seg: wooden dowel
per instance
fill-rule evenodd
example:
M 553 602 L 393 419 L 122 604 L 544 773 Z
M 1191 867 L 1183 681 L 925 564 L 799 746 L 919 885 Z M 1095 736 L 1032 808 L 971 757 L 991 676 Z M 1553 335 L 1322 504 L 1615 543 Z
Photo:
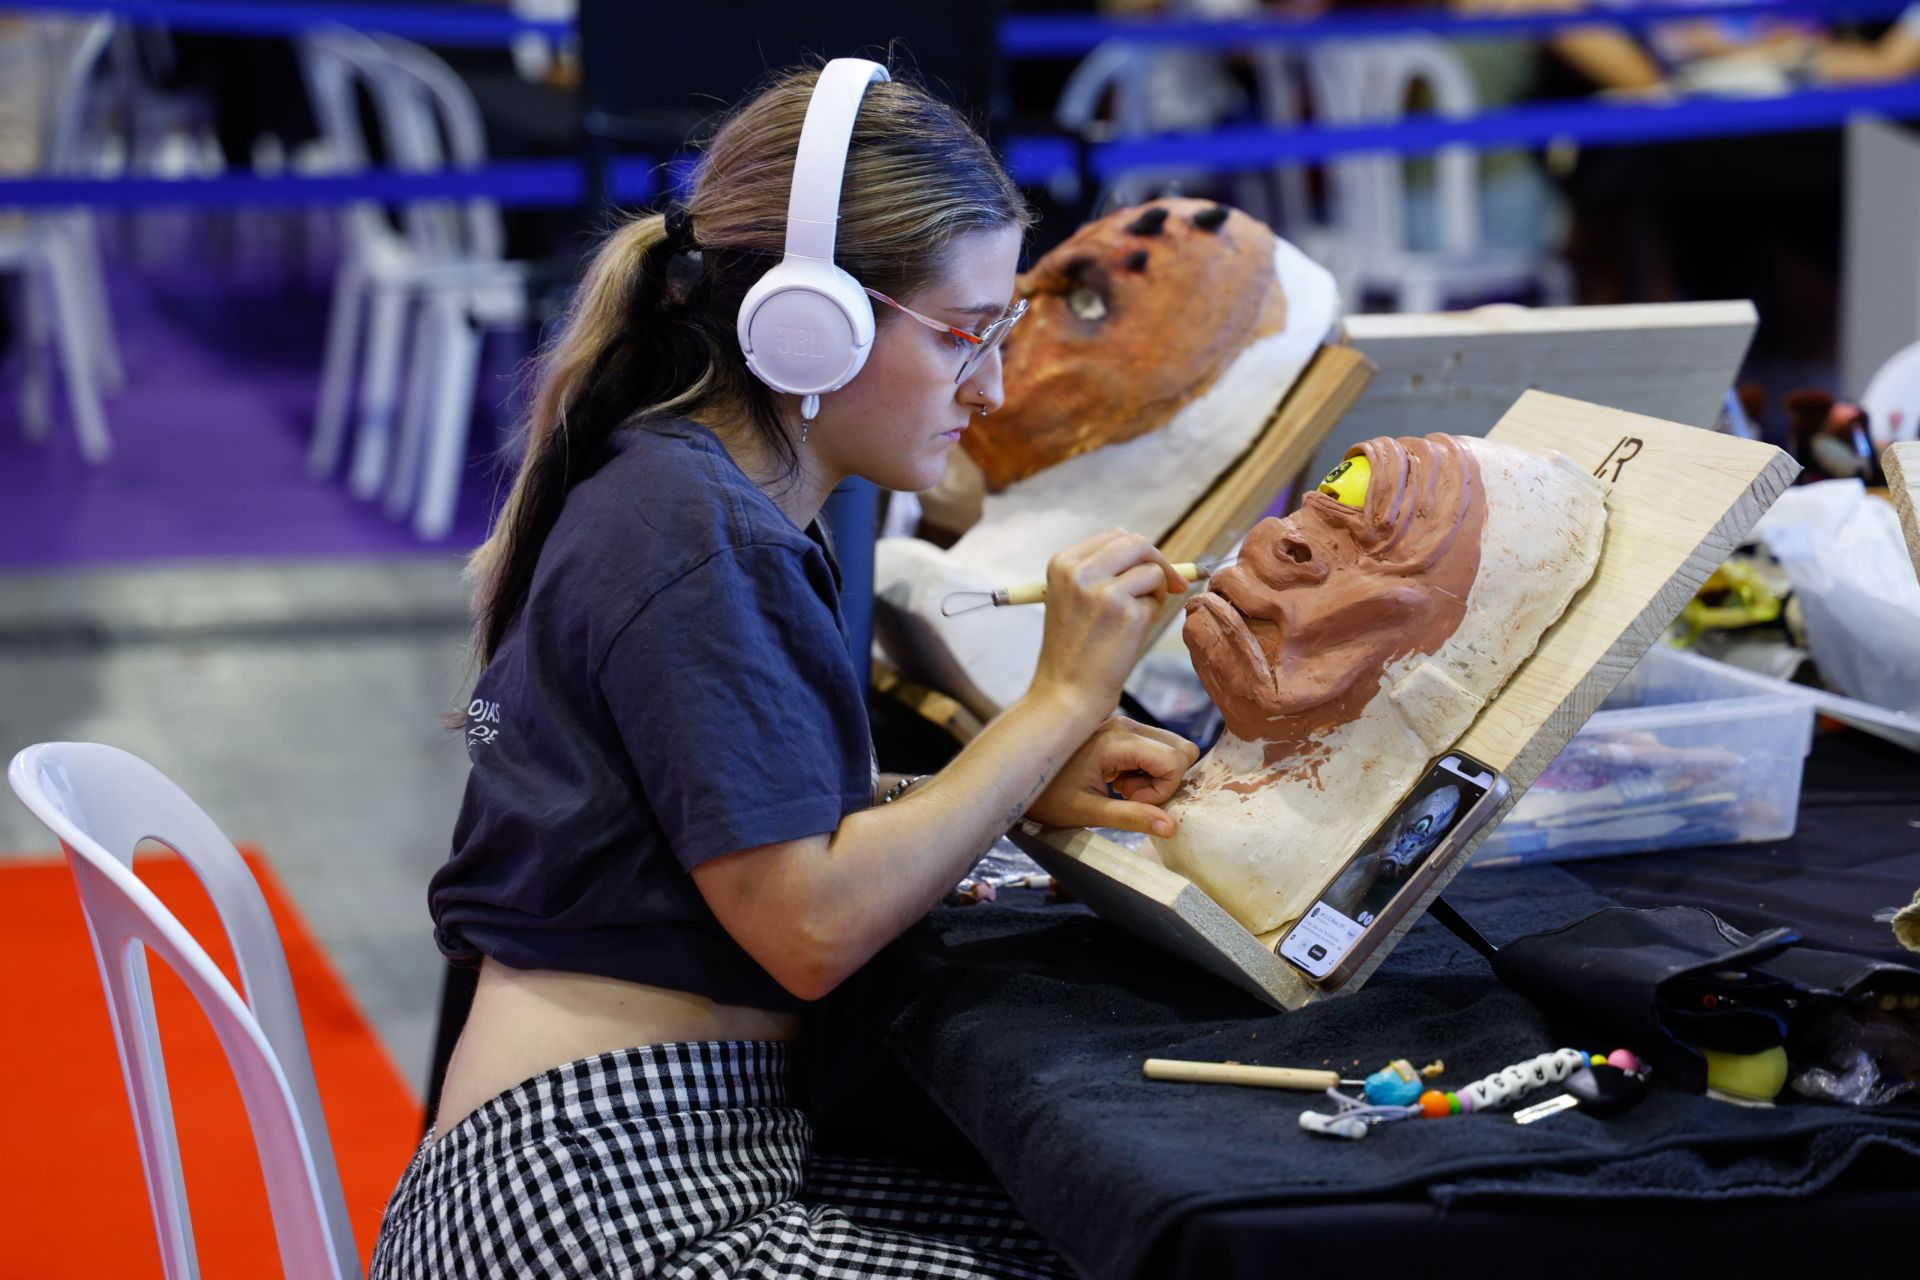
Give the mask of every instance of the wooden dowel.
M 1004 588 L 1004 600 L 998 602 L 1008 605 L 1044 604 L 1048 588 L 1045 582 L 1035 582 Z M 1173 565 L 1174 570 L 1189 583 L 1209 576 L 1212 568 L 1196 563 L 1179 563 Z
M 1158 1059 L 1145 1060 L 1144 1073 L 1147 1078 L 1180 1082 L 1233 1084 L 1317 1092 L 1338 1086 L 1340 1078 L 1336 1071 L 1328 1070 L 1256 1066 L 1230 1063 Z

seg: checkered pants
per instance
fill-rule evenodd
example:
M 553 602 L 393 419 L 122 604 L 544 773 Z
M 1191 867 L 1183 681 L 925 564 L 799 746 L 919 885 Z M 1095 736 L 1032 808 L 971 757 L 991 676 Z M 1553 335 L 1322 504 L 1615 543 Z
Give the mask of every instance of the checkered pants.
M 440 1140 L 423 1144 L 390 1200 L 372 1264 L 372 1280 L 454 1280 L 469 1277 L 869 1278 L 1064 1277 L 1069 1271 L 1032 1233 L 999 1187 L 926 1176 L 881 1161 L 810 1159 L 811 1133 L 806 1117 L 786 1101 L 786 1046 L 766 1043 L 709 1042 L 660 1045 L 620 1051 L 565 1064 L 489 1101 Z

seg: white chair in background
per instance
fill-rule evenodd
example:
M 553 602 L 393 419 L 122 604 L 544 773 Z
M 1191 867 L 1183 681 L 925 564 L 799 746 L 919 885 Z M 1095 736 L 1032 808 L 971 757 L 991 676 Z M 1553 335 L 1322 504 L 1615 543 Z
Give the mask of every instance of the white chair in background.
M 317 478 L 329 477 L 339 460 L 353 403 L 363 310 L 368 314 L 367 366 L 360 381 L 361 449 L 350 485 L 359 496 L 371 497 L 378 487 L 390 425 L 407 297 L 403 281 L 413 268 L 418 250 L 389 221 L 384 209 L 373 201 L 346 205 L 342 214 L 342 259 L 336 274 L 314 431 L 308 454 L 308 470 Z M 341 28 L 306 38 L 301 44 L 301 63 L 327 157 L 325 171 L 337 174 L 360 172 L 372 166 L 358 95 L 375 98 L 380 50 L 369 37 Z M 382 131 L 381 144 L 391 153 L 394 141 Z M 375 120 L 385 122 L 376 105 Z
M 1500 294 L 1535 291 L 1546 305 L 1565 305 L 1572 300 L 1571 272 L 1557 256 L 1543 249 L 1489 245 L 1484 240 L 1480 158 L 1471 147 L 1456 145 L 1443 148 L 1433 157 L 1435 245 L 1415 248 L 1408 228 L 1407 158 L 1395 155 L 1344 154 L 1327 162 L 1329 218 L 1323 234 L 1334 243 L 1322 249 L 1346 296 L 1357 305 L 1367 292 L 1385 293 L 1402 312 L 1436 311 L 1455 301 L 1481 301 Z M 1415 36 L 1394 39 L 1317 43 L 1300 57 L 1316 122 L 1334 125 L 1386 125 L 1405 119 L 1410 93 L 1422 85 L 1430 92 L 1435 116 L 1469 118 L 1479 110 L 1477 91 L 1459 56 L 1441 39 Z M 1284 93 L 1285 64 L 1270 54 L 1256 60 L 1264 100 Z
M 149 949 L 167 963 L 195 996 L 216 1032 L 240 1088 L 263 1170 L 284 1274 L 294 1280 L 336 1280 L 360 1276 L 359 1259 L 286 960 L 264 897 L 237 851 L 201 809 L 157 769 L 129 753 L 99 744 L 47 743 L 26 748 L 13 759 L 7 778 L 22 803 L 59 838 L 74 877 L 104 986 L 132 1110 L 166 1277 L 184 1280 L 198 1275 L 197 1255 L 146 959 Z M 131 870 L 134 848 L 147 839 L 167 845 L 191 866 L 216 908 L 241 973 L 244 1000 L 201 945 Z
M 101 268 L 94 219 L 85 209 L 27 213 L 11 226 L 0 225 L 0 271 L 22 275 L 18 298 L 23 361 L 22 416 L 29 439 L 44 440 L 50 425 L 50 386 L 46 355 L 49 344 L 57 351 L 81 454 L 90 462 L 103 462 L 111 453 L 111 438 L 101 401 L 102 389 L 117 389 L 124 380 Z M 96 17 L 79 26 L 69 41 L 48 40 L 47 55 L 53 60 L 38 171 L 51 177 L 88 174 L 85 127 L 88 85 L 114 31 L 111 21 Z
M 527 264 L 504 259 L 505 234 L 497 202 L 484 198 L 423 206 L 417 212 L 429 220 L 422 234 L 432 253 L 415 284 L 421 304 L 416 316 L 409 389 L 385 499 L 388 513 L 399 519 L 412 510 L 415 532 L 425 539 L 443 538 L 452 527 L 466 457 L 483 333 L 524 328 L 530 317 Z M 389 38 L 381 41 L 398 118 L 402 168 L 424 172 L 482 168 L 489 162 L 482 117 L 470 89 L 441 59 L 415 44 Z
M 1075 68 L 1062 88 L 1053 116 L 1056 127 L 1093 142 L 1161 133 L 1209 129 L 1234 109 L 1238 91 L 1225 74 L 1221 58 L 1206 51 L 1157 49 L 1127 40 L 1110 40 L 1095 47 Z M 1090 202 L 1095 209 L 1103 209 L 1115 198 L 1131 203 L 1205 181 L 1211 175 L 1203 165 L 1132 170 L 1113 179 Z M 1233 175 L 1234 202 L 1252 215 L 1275 223 L 1263 183 L 1254 174 Z
M 364 309 L 366 317 L 366 365 L 361 377 L 348 487 L 367 500 L 385 492 L 387 510 L 398 519 L 412 510 L 416 532 L 428 539 L 446 536 L 455 514 L 483 330 L 524 325 L 528 312 L 525 265 L 502 259 L 504 236 L 496 203 L 476 201 L 413 201 L 403 207 L 397 232 L 377 205 L 357 205 L 346 213 L 344 257 L 336 285 L 309 469 L 318 478 L 332 473 L 344 444 Z M 415 173 L 479 167 L 488 161 L 480 114 L 469 90 L 443 62 L 418 46 L 341 31 L 311 36 L 302 53 L 317 118 L 343 172 L 363 169 L 370 163 L 362 140 L 371 122 L 394 168 Z M 363 121 L 359 94 L 373 106 L 373 120 Z M 401 371 L 408 363 L 405 403 L 401 402 Z M 406 337 L 409 310 L 413 313 L 411 344 Z

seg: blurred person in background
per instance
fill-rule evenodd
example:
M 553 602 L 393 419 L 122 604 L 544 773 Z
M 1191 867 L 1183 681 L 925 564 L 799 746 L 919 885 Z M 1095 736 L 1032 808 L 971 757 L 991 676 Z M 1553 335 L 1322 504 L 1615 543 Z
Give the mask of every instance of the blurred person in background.
M 1920 3 L 1905 9 L 1893 26 L 1876 40 L 1848 39 L 1830 41 L 1816 53 L 1814 65 L 1819 78 L 1834 84 L 1862 84 L 1891 82 L 1920 76 Z

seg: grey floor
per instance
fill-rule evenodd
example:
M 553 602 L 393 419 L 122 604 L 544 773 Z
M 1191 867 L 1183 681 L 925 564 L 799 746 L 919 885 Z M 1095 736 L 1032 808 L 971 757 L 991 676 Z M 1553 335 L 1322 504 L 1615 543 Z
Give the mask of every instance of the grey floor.
M 249 564 L 0 576 L 0 762 L 28 743 L 50 740 L 104 741 L 145 757 L 182 786 L 236 842 L 260 846 L 415 1089 L 426 1081 L 442 968 L 425 913 L 425 882 L 444 859 L 467 768 L 462 739 L 442 726 L 466 684 L 464 604 L 457 559 L 434 556 L 400 561 Z M 0 792 L 0 851 L 17 855 L 56 854 L 54 838 L 5 792 Z

